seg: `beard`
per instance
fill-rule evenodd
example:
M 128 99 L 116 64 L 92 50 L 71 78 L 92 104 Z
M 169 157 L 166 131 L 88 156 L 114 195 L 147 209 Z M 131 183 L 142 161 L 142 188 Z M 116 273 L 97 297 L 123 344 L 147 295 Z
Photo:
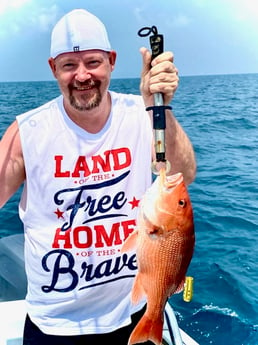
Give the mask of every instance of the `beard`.
M 82 83 L 76 82 L 76 84 L 72 85 L 69 86 L 69 99 L 71 106 L 80 111 L 87 111 L 97 107 L 100 105 L 102 98 L 101 91 L 100 93 L 100 88 L 101 82 L 99 81 L 94 81 L 92 80 L 86 83 Z M 85 94 L 81 95 L 79 99 L 74 96 L 72 91 L 77 88 L 88 88 L 90 87 Z

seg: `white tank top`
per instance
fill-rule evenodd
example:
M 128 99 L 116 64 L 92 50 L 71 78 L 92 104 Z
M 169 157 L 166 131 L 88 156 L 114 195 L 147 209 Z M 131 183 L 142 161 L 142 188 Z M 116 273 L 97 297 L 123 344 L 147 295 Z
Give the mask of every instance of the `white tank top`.
M 21 139 L 26 171 L 26 180 L 19 208 L 20 217 L 24 224 L 25 234 L 25 258 L 28 281 L 27 303 L 29 315 L 34 323 L 46 334 L 72 335 L 110 332 L 131 322 L 130 315 L 140 309 L 143 305 L 131 306 L 130 293 L 137 268 L 135 253 L 120 253 L 121 246 L 125 239 L 135 228 L 136 217 L 140 198 L 151 183 L 152 130 L 150 120 L 140 96 L 119 94 L 110 91 L 112 99 L 112 111 L 107 122 L 102 130 L 94 135 L 77 126 L 67 115 L 64 109 L 62 96 L 38 108 L 17 117 Z

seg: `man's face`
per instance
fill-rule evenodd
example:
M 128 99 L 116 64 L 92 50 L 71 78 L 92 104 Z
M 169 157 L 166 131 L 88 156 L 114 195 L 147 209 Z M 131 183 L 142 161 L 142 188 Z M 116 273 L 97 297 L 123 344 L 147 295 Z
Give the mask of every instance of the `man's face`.
M 89 50 L 91 51 L 86 51 L 67 53 L 61 54 L 54 59 L 49 59 L 49 63 L 53 73 L 58 82 L 61 91 L 64 97 L 64 103 L 67 109 L 75 109 L 78 111 L 87 111 L 99 106 L 100 103 L 109 86 L 111 72 L 113 71 L 116 57 L 116 53 L 113 51 L 109 53 L 99 50 Z

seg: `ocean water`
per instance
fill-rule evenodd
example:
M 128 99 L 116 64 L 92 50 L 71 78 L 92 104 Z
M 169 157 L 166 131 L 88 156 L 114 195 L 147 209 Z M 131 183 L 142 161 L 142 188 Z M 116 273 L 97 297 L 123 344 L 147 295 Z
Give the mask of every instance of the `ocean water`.
M 210 344 L 223 345 L 258 345 L 258 228 L 258 109 L 258 74 L 232 75 L 181 77 L 180 84 L 172 104 L 174 113 L 187 132 L 194 145 L 198 167 L 197 178 L 189 188 L 194 210 L 196 241 L 195 253 L 188 273 L 194 277 L 194 296 L 190 303 L 183 302 L 182 294 L 175 295 L 169 300 L 176 312 L 180 327 L 202 345 Z M 0 136 L 18 114 L 40 105 L 58 95 L 59 91 L 55 82 L 0 83 Z M 0 238 L 23 232 L 17 213 L 17 206 L 20 191 L 0 210 Z M 128 93 L 139 93 L 139 79 L 112 80 L 111 89 Z

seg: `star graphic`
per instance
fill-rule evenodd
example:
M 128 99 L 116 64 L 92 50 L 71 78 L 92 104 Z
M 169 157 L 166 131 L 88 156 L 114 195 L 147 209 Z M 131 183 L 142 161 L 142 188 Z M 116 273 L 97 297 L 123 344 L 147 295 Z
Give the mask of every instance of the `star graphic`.
M 57 209 L 54 213 L 56 214 L 58 219 L 63 218 L 64 220 L 63 213 L 65 212 L 60 211 L 58 207 Z
M 128 202 L 132 205 L 132 209 L 134 209 L 134 208 L 139 206 L 139 204 L 140 200 L 137 200 L 134 196 L 132 201 L 130 201 Z

